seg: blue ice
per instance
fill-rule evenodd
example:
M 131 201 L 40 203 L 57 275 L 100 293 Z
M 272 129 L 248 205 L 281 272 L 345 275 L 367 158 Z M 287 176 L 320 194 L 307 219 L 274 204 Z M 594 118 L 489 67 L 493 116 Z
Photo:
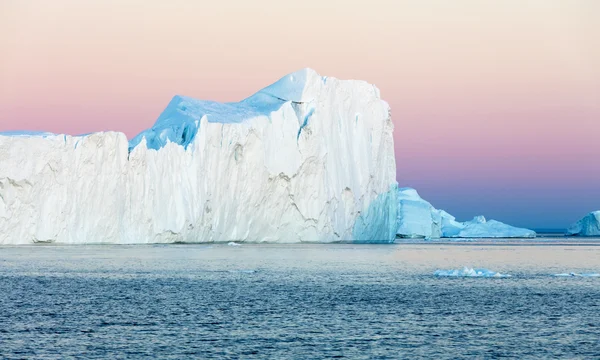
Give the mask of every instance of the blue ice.
M 498 278 L 507 277 L 511 277 L 511 275 L 498 273 L 498 272 L 491 271 L 487 269 L 481 268 L 478 269 L 465 267 L 463 269 L 455 270 L 436 270 L 434 275 L 440 277 L 493 277 Z
M 208 122 L 215 123 L 240 123 L 261 116 L 268 116 L 282 107 L 288 101 L 300 103 L 314 100 L 309 92 L 305 92 L 306 83 L 309 76 L 315 72 L 310 69 L 303 69 L 294 73 L 287 75 L 273 84 L 261 90 L 255 94 L 239 102 L 222 103 L 208 100 L 199 100 L 189 97 L 176 95 L 161 114 L 152 128 L 145 130 L 129 141 L 130 152 L 145 138 L 147 148 L 157 150 L 165 146 L 169 141 L 187 148 L 193 141 L 198 131 L 201 118 L 206 116 Z M 305 125 L 312 113 L 311 111 L 304 120 Z

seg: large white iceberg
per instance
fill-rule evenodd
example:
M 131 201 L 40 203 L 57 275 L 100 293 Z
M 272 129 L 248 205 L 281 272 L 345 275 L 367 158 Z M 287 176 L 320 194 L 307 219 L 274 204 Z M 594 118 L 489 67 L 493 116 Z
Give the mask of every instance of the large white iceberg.
M 398 201 L 397 236 L 403 238 L 423 238 L 427 239 L 446 238 L 532 238 L 537 235 L 534 231 L 527 229 L 514 227 L 495 220 L 486 220 L 484 216 L 476 216 L 473 220 L 462 222 L 457 221 L 454 217 L 445 211 L 434 208 L 431 204 L 420 197 L 416 190 L 409 188 L 399 188 L 398 193 Z
M 0 244 L 20 244 L 38 242 L 81 243 L 163 243 L 170 242 L 253 241 L 289 242 L 310 241 L 326 242 L 337 241 L 392 242 L 396 234 L 397 208 L 393 130 L 388 104 L 380 98 L 379 89 L 365 82 L 322 77 L 312 70 L 305 69 L 291 74 L 239 103 L 220 103 L 175 96 L 153 126 L 128 142 L 124 134 L 116 132 L 95 133 L 83 136 L 20 133 L 0 135 Z
M 600 210 L 598 211 L 591 212 L 581 219 L 569 227 L 566 234 L 570 236 L 600 236 Z

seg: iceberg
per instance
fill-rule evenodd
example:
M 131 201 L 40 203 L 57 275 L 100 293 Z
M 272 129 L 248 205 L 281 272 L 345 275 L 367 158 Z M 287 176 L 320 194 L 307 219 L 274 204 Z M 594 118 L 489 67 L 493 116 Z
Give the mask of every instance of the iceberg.
M 411 188 L 406 187 L 398 189 L 398 222 L 397 235 L 402 238 L 420 238 L 433 239 L 442 237 L 441 228 L 441 212 L 437 210 L 428 202 L 421 198 L 416 190 Z
M 491 277 L 498 278 L 511 277 L 511 275 L 498 273 L 498 272 L 491 271 L 483 268 L 479 269 L 464 267 L 463 269 L 455 270 L 437 270 L 434 272 L 434 276 L 443 277 Z
M 537 234 L 535 231 L 523 228 L 514 227 L 495 220 L 486 220 L 485 217 L 480 215 L 469 221 L 463 222 L 458 222 L 451 216 L 442 216 L 442 225 L 444 237 L 451 238 L 535 238 Z
M 80 243 L 265 242 L 394 242 L 397 228 L 397 189 L 392 124 L 389 105 L 381 99 L 379 90 L 368 82 L 322 77 L 309 68 L 288 75 L 238 103 L 221 103 L 174 96 L 154 125 L 129 141 L 122 132 L 101 132 L 80 136 L 28 133 L 0 134 L 0 244 L 24 244 L 37 242 Z
M 575 223 L 570 226 L 567 230 L 566 235 L 571 236 L 600 236 L 600 210 L 591 212 Z
M 534 238 L 537 234 L 532 230 L 514 227 L 495 220 L 486 220 L 484 216 L 477 216 L 470 221 L 460 222 L 453 216 L 445 211 L 434 208 L 431 204 L 420 197 L 416 190 L 409 188 L 398 188 L 397 236 L 401 238 L 423 238 L 427 239 L 450 238 Z

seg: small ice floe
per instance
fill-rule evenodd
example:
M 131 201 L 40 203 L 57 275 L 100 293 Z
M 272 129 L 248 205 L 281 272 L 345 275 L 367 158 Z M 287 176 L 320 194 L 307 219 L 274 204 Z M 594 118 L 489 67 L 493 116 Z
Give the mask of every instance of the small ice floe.
M 555 274 L 552 276 L 559 277 L 600 277 L 600 273 L 575 273 L 571 272 L 573 273 L 565 273 Z
M 465 267 L 461 270 L 436 270 L 434 275 L 440 277 L 491 277 L 496 278 L 511 277 L 511 275 L 498 273 L 498 272 L 491 271 L 487 269 L 477 269 Z
M 234 242 L 230 242 L 226 245 L 231 246 L 241 246 L 241 244 Z

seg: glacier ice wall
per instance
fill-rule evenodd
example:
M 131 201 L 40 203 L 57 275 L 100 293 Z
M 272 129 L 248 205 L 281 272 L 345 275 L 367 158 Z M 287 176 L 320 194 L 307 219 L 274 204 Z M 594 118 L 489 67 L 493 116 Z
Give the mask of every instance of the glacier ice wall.
M 220 103 L 175 96 L 153 126 L 130 141 L 120 132 L 103 132 L 80 136 L 41 134 L 0 134 L 0 244 L 20 244 L 38 242 L 81 243 L 150 243 L 223 241 L 316 242 L 346 241 L 391 242 L 395 239 L 397 207 L 393 131 L 389 108 L 376 87 L 365 82 L 322 77 L 312 70 L 306 69 L 289 75 L 239 103 Z
M 566 235 L 573 236 L 600 236 L 600 210 L 598 211 L 594 211 L 589 213 L 581 219 L 575 223 L 570 226 L 567 230 Z

